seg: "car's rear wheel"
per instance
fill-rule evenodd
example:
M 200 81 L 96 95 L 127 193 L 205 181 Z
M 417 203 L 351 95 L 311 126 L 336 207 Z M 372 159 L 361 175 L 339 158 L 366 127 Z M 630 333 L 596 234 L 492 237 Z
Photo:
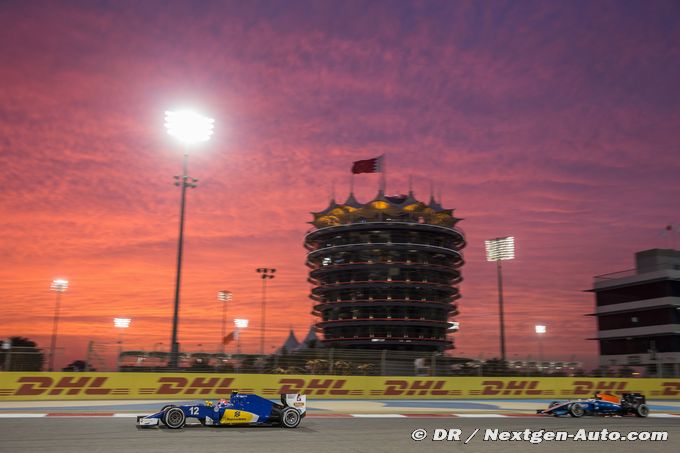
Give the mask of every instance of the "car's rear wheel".
M 569 412 L 572 417 L 581 417 L 585 414 L 585 410 L 581 404 L 577 403 L 574 403 L 569 406 Z
M 168 428 L 173 429 L 179 429 L 183 427 L 186 421 L 186 417 L 184 413 L 180 407 L 174 407 L 167 410 L 164 416 L 164 421 Z
M 281 426 L 285 428 L 295 428 L 299 425 L 301 421 L 301 417 L 300 413 L 296 408 L 288 407 L 282 410 L 281 417 Z
M 649 414 L 649 409 L 647 405 L 645 404 L 639 404 L 635 409 L 635 415 L 638 417 L 647 417 Z

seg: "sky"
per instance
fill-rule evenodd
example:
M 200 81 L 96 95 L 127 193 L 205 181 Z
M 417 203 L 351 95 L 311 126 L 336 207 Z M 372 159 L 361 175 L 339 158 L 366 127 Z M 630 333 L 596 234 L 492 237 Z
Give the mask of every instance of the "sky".
M 188 194 L 179 340 L 185 350 L 217 351 L 222 317 L 216 292 L 227 288 L 234 293 L 226 317 L 252 320 L 240 343 L 245 352 L 258 352 L 261 284 L 256 267 L 277 268 L 276 278 L 268 282 L 266 352 L 282 344 L 291 328 L 302 338 L 313 321 L 303 241 L 312 212 L 326 208 L 334 186 L 338 202 L 348 196 L 351 162 L 386 154 L 388 194 L 407 193 L 410 175 L 416 197 L 427 202 L 432 185 L 446 208 L 454 208 L 467 239 L 455 354 L 488 358 L 499 355 L 496 266 L 484 260 L 484 239 L 514 235 L 518 258 L 504 264 L 508 358 L 538 357 L 535 323 L 548 326 L 543 345 L 545 359 L 573 359 L 594 365 L 597 356 L 593 313 L 592 276 L 633 268 L 635 251 L 678 246 L 678 233 L 662 235 L 667 225 L 680 225 L 680 3 L 669 1 L 262 1 L 236 2 L 143 1 L 0 1 L 0 175 L 3 181 L 0 202 L 0 338 L 20 334 L 48 348 L 56 296 L 48 289 L 54 277 L 71 281 L 61 303 L 57 367 L 84 357 L 89 341 L 101 357 L 111 355 L 120 339 L 113 317 L 133 318 L 122 339 L 126 348 L 169 348 L 179 219 L 179 192 L 172 177 L 180 173 L 183 148 L 163 131 L 163 111 L 189 107 L 215 118 L 213 139 L 190 150 L 189 173 L 200 181 Z M 354 192 L 362 203 L 376 197 L 379 175 L 357 175 Z

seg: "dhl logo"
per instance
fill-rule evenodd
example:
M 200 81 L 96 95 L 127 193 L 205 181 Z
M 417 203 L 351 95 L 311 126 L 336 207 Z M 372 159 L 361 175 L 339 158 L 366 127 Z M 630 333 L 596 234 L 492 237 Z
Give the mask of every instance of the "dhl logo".
M 348 379 L 308 379 L 285 378 L 279 380 L 280 386 L 276 393 L 285 394 L 296 393 L 310 395 L 329 395 L 333 396 L 352 395 L 362 395 L 364 390 L 344 388 Z M 380 395 L 387 396 L 412 395 L 429 395 L 442 396 L 449 395 L 449 390 L 442 390 L 446 383 L 446 380 L 386 380 L 384 383 L 384 389 L 380 389 Z M 371 395 L 377 395 L 374 390 Z
M 386 380 L 383 395 L 388 396 L 413 395 L 438 395 L 443 396 L 449 394 L 448 390 L 442 390 L 446 382 L 445 380 L 415 380 L 411 381 L 401 380 Z
M 101 396 L 130 394 L 131 389 L 106 387 L 108 377 L 97 377 L 87 376 L 54 378 L 42 376 L 23 376 L 16 381 L 19 385 L 13 395 L 18 396 L 61 395 L 94 395 Z M 211 377 L 207 378 L 201 377 L 190 378 L 178 377 L 162 377 L 157 380 L 158 387 L 143 388 L 137 389 L 141 395 L 187 395 L 198 394 L 202 395 L 217 394 L 227 394 L 231 391 L 233 378 Z
M 482 382 L 482 389 L 479 395 L 524 395 L 531 396 L 540 395 L 544 392 L 536 388 L 540 385 L 538 380 L 518 380 L 502 381 L 491 380 Z
M 579 396 L 592 395 L 597 392 L 621 393 L 627 389 L 628 381 L 617 381 L 595 380 L 577 380 L 572 383 L 573 387 L 572 392 L 575 395 Z
M 346 379 L 309 379 L 309 382 L 305 379 L 284 378 L 279 380 L 280 387 L 276 393 L 285 394 L 327 395 L 333 395 L 337 396 L 350 394 L 350 390 L 343 388 L 347 381 Z
M 16 381 L 20 384 L 13 395 L 22 396 L 53 395 L 75 395 L 79 394 L 92 395 L 110 395 L 114 389 L 102 387 L 107 382 L 107 377 L 64 377 L 55 382 L 55 380 L 49 377 L 38 377 L 21 377 Z
M 164 377 L 157 380 L 161 384 L 154 394 L 161 395 L 192 394 L 200 394 L 204 395 L 215 394 L 226 394 L 230 392 L 233 378 L 221 378 L 217 377 L 211 378 L 207 378 L 197 377 L 192 379 L 181 377 Z
M 676 396 L 680 395 L 680 382 L 663 382 L 662 385 L 663 391 L 662 389 L 661 395 L 668 396 Z

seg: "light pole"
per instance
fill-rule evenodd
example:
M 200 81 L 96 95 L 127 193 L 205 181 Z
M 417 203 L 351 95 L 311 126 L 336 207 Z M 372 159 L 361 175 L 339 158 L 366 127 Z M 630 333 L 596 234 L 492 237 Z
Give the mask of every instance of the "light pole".
M 260 355 L 264 355 L 264 346 L 265 324 L 266 290 L 266 283 L 268 279 L 273 279 L 276 269 L 270 268 L 257 268 L 255 272 L 261 273 L 262 283 L 262 293 L 261 314 L 260 337 Z
M 50 353 L 50 357 L 48 371 L 53 371 L 56 349 L 57 334 L 61 299 L 61 294 L 68 289 L 69 280 L 61 279 L 54 279 L 50 288 L 56 292 L 56 299 L 53 323 L 53 330 L 51 340 Z
M 504 363 L 506 360 L 505 333 L 503 299 L 503 293 L 502 274 L 501 261 L 515 259 L 514 237 L 503 237 L 485 241 L 487 261 L 495 261 L 497 264 L 498 286 L 499 301 L 500 347 L 501 359 Z
M 188 175 L 188 168 L 189 146 L 198 143 L 208 141 L 213 132 L 214 120 L 189 111 L 165 111 L 165 126 L 168 134 L 176 138 L 185 145 L 184 151 L 183 172 L 181 176 L 175 176 L 175 185 L 181 187 L 179 232 L 176 277 L 170 360 L 168 366 L 176 369 L 178 360 L 179 346 L 177 339 L 179 305 L 180 301 L 181 272 L 183 249 L 184 219 L 185 215 L 186 193 L 186 188 L 195 188 L 198 180 Z
M 118 345 L 119 343 L 118 358 L 117 363 L 120 370 L 120 360 L 122 352 L 123 344 L 123 336 L 125 331 L 129 326 L 131 322 L 130 318 L 113 318 L 114 327 L 120 330 Z
M 240 332 L 242 328 L 243 329 L 247 328 L 249 324 L 249 320 L 247 319 L 234 319 L 234 323 L 236 328 L 237 350 L 237 354 L 241 354 Z
M 221 351 L 223 355 L 225 352 L 225 347 L 226 325 L 226 318 L 227 302 L 232 300 L 232 293 L 229 291 L 223 290 L 218 292 L 217 296 L 218 300 L 222 302 L 222 324 L 221 347 Z
M 540 367 L 542 367 L 543 357 L 543 342 L 542 342 L 544 334 L 546 333 L 546 326 L 544 325 L 535 325 L 535 331 L 538 336 L 539 350 L 539 359 Z

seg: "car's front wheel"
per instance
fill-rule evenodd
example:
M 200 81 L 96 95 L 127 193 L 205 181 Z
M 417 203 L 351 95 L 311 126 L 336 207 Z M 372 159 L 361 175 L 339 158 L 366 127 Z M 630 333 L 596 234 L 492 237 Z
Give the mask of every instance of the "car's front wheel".
M 167 412 L 170 408 L 177 407 L 173 405 L 166 405 L 162 407 L 160 412 L 161 412 L 160 420 L 162 424 L 166 424 L 165 417 Z
M 647 405 L 645 404 L 639 404 L 635 409 L 635 415 L 638 417 L 647 417 L 649 414 L 649 409 Z
M 168 428 L 173 429 L 179 429 L 183 427 L 186 421 L 186 417 L 182 409 L 177 407 L 174 407 L 167 410 L 164 416 L 164 421 Z
M 299 425 L 301 421 L 301 417 L 300 413 L 296 408 L 288 407 L 282 410 L 281 417 L 281 426 L 285 428 L 295 428 Z
M 569 406 L 569 412 L 572 417 L 581 417 L 585 414 L 585 410 L 581 404 L 577 403 L 574 403 Z

